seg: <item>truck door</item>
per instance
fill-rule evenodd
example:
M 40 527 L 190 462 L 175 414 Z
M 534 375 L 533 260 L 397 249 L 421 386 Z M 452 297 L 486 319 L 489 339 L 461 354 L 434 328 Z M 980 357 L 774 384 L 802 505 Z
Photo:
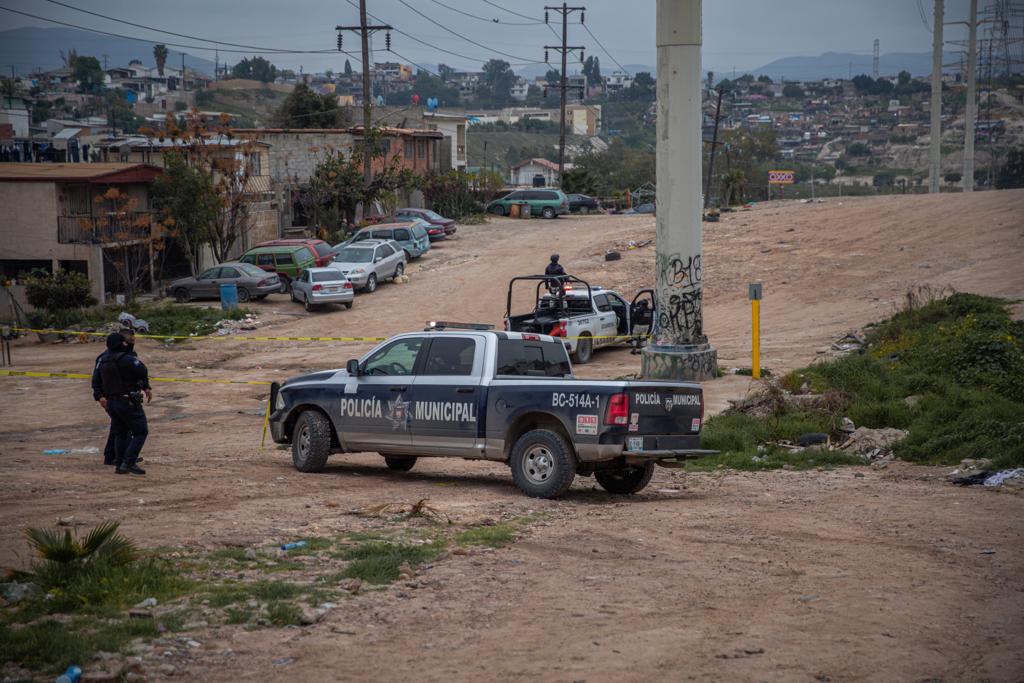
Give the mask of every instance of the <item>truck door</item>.
M 629 332 L 631 336 L 644 338 L 653 333 L 656 317 L 654 289 L 645 289 L 638 292 L 632 301 L 629 308 L 630 320 Z
M 362 363 L 360 377 L 349 377 L 341 401 L 339 427 L 348 450 L 364 449 L 384 453 L 396 453 L 407 452 L 411 444 L 410 427 L 411 418 L 410 397 L 417 364 L 428 341 L 423 337 L 402 337 L 376 350 Z
M 485 397 L 480 381 L 483 369 L 484 340 L 480 337 L 445 334 L 431 338 L 421 366 L 412 385 L 410 398 L 411 410 L 411 431 L 413 449 L 426 448 L 432 453 L 460 455 L 482 455 L 481 411 Z
M 598 324 L 595 326 L 594 334 L 597 338 L 595 341 L 595 346 L 602 346 L 614 343 L 617 332 L 617 319 L 607 295 L 602 293 L 594 295 L 593 299 L 598 312 L 597 317 Z

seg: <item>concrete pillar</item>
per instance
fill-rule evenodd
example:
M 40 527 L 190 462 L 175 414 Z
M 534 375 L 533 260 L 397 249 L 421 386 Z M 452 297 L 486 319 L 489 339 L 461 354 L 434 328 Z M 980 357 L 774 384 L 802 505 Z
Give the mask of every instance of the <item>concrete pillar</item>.
M 701 190 L 702 161 L 701 112 L 701 0 L 657 0 L 657 198 L 656 301 L 658 321 L 655 336 L 642 354 L 642 373 L 645 378 L 701 381 L 714 378 L 717 373 L 717 352 L 709 344 L 703 328 L 702 301 L 703 288 Z

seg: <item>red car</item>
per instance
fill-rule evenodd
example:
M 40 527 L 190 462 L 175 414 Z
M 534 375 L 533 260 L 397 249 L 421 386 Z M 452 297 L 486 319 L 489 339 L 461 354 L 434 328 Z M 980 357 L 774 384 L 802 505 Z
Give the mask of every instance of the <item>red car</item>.
M 319 239 L 279 239 L 267 241 L 254 245 L 258 247 L 283 246 L 307 246 L 314 252 L 316 259 L 316 267 L 324 267 L 331 263 L 334 255 L 331 249 L 331 245 L 324 241 Z
M 440 239 L 451 236 L 456 233 L 457 227 L 455 221 L 444 217 L 431 210 L 415 208 L 402 208 L 397 210 L 395 214 L 397 218 L 402 219 L 418 218 L 430 224 L 428 231 L 431 240 Z

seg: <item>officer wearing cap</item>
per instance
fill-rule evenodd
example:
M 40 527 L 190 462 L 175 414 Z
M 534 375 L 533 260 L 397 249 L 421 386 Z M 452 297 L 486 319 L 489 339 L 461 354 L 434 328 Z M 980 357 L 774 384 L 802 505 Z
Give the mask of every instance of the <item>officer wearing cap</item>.
M 113 466 L 116 462 L 116 439 L 114 421 L 111 415 L 111 422 L 103 454 L 104 458 L 104 465 Z M 106 350 L 96 358 L 92 380 L 94 399 L 98 401 L 102 394 L 101 380 L 97 369 L 100 361 L 107 352 Z M 119 332 L 125 339 L 129 349 L 128 353 L 133 356 L 137 355 L 134 349 L 135 339 L 135 331 L 129 327 L 122 327 Z M 140 456 L 137 461 L 141 463 L 144 459 Z M 110 413 L 108 408 L 107 412 L 109 417 Z
M 545 275 L 554 276 L 565 276 L 565 271 L 563 267 L 559 262 L 559 254 L 552 254 L 550 257 L 550 261 L 545 270 Z
M 143 406 L 143 394 L 147 402 L 151 401 L 152 393 L 148 378 L 148 370 L 133 352 L 133 346 L 122 333 L 111 333 L 106 340 L 107 350 L 97 360 L 93 375 L 93 387 L 94 397 L 109 414 L 114 438 L 114 462 L 117 474 L 145 475 L 145 471 L 136 464 L 148 434 L 148 426 Z

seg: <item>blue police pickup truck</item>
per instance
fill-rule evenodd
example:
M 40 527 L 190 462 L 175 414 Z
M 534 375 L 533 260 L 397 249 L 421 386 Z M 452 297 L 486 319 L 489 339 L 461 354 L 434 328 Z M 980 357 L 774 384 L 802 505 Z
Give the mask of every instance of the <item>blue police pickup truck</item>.
M 301 472 L 321 472 L 331 453 L 380 452 L 389 468 L 404 471 L 411 469 L 419 456 L 445 456 L 498 461 L 509 464 L 515 484 L 529 497 L 554 498 L 567 491 L 576 475 L 593 476 L 604 489 L 615 494 L 633 494 L 649 484 L 655 464 L 678 468 L 686 460 L 715 452 L 699 449 L 704 405 L 700 384 L 668 381 L 598 381 L 575 379 L 563 342 L 547 335 L 493 331 L 489 327 L 435 323 L 424 332 L 398 335 L 381 344 L 359 360 L 349 360 L 346 369 L 313 373 L 272 384 L 269 424 L 275 443 L 291 444 L 293 464 Z

